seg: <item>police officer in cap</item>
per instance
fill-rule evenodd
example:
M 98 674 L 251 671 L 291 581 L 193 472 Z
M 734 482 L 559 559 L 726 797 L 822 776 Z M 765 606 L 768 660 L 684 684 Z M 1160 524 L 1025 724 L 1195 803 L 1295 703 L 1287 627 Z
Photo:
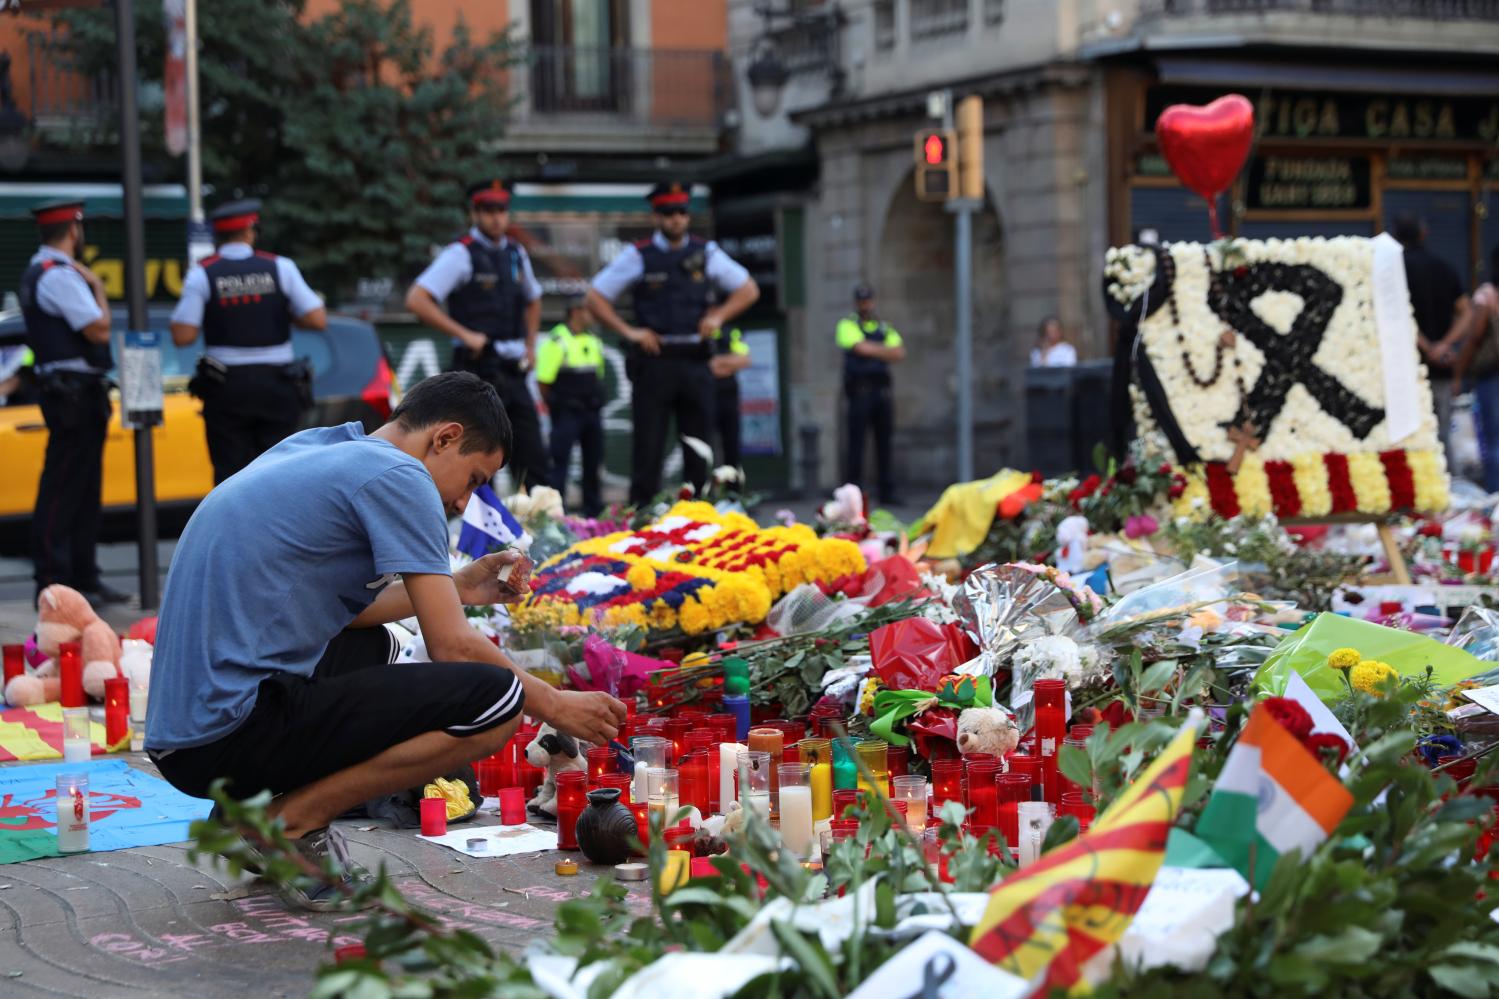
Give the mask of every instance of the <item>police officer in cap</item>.
M 707 442 L 713 421 L 714 376 L 709 364 L 712 334 L 758 300 L 760 290 L 747 271 L 714 242 L 688 235 L 690 191 L 681 182 L 658 183 L 648 194 L 656 230 L 651 237 L 626 246 L 592 281 L 587 304 L 604 325 L 620 334 L 632 345 L 626 368 L 632 383 L 633 438 L 630 501 L 638 506 L 650 502 L 660 490 L 668 417 L 674 417 L 679 435 Z M 683 440 L 684 477 L 701 493 L 706 489 L 709 463 Z M 634 326 L 625 322 L 610 303 L 627 288 L 633 288 Z M 720 304 L 711 304 L 715 289 L 727 296 Z
M 540 341 L 537 353 L 537 380 L 551 416 L 550 452 L 552 473 L 551 485 L 565 496 L 571 452 L 575 444 L 581 445 L 583 514 L 595 518 L 603 509 L 600 480 L 604 436 L 602 414 L 605 364 L 600 341 L 590 328 L 592 317 L 582 295 L 569 299 L 566 320 L 558 324 Z
M 190 269 L 169 324 L 174 343 L 181 347 L 195 342 L 201 330 L 206 348 L 189 389 L 202 401 L 207 443 L 217 485 L 298 429 L 305 411 L 312 406 L 310 367 L 294 358 L 291 327 L 326 331 L 327 310 L 291 259 L 254 249 L 261 202 L 251 199 L 225 203 L 209 215 L 218 250 Z
M 715 330 L 712 339 L 714 354 L 710 361 L 710 368 L 715 377 L 715 425 L 719 439 L 723 464 L 742 472 L 742 459 L 740 397 L 737 374 L 751 365 L 749 346 L 744 343 L 741 332 L 737 327 L 729 330 Z
M 84 245 L 83 202 L 69 201 L 38 205 L 32 212 L 40 228 L 42 244 L 21 276 L 19 299 L 41 393 L 40 406 L 49 435 L 31 528 L 36 591 L 57 582 L 81 591 L 93 605 L 128 601 L 129 596 L 103 584 L 95 556 L 101 514 L 102 458 L 111 411 L 106 376 L 112 366 L 110 347 L 110 310 L 102 281 L 75 258 Z
M 840 320 L 836 330 L 836 341 L 844 356 L 844 386 L 847 408 L 847 445 L 845 481 L 862 486 L 866 435 L 871 430 L 874 436 L 880 500 L 889 506 L 901 502 L 895 494 L 892 456 L 893 406 L 890 364 L 904 361 L 905 351 L 900 334 L 876 315 L 874 290 L 866 284 L 854 288 L 855 313 Z
M 525 376 L 535 364 L 542 291 L 524 247 L 507 237 L 511 192 L 501 179 L 487 179 L 470 185 L 465 193 L 472 226 L 466 235 L 447 245 L 417 278 L 406 296 L 406 307 L 426 325 L 454 339 L 451 370 L 471 371 L 495 386 L 510 419 L 515 440 L 508 467 L 523 487 L 550 483 L 548 455 L 542 444 L 539 417 Z

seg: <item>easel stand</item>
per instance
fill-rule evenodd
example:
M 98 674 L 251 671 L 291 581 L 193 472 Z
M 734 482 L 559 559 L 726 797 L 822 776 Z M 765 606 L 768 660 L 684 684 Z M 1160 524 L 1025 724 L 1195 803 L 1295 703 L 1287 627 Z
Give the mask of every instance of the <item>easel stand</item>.
M 1346 525 L 1351 524 L 1374 524 L 1394 582 L 1401 585 L 1411 585 L 1412 579 L 1406 562 L 1389 520 L 1366 515 L 1349 514 L 1314 518 L 1288 518 L 1281 521 L 1282 526 Z

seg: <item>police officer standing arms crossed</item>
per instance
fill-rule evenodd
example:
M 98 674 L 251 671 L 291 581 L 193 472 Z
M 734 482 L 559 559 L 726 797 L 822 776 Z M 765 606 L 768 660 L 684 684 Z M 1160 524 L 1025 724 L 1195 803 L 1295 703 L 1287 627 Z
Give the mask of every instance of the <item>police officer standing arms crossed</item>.
M 509 468 L 520 486 L 549 484 L 548 457 L 542 444 L 539 418 L 525 378 L 535 361 L 542 292 L 524 247 L 507 238 L 511 192 L 501 179 L 487 179 L 470 185 L 466 192 L 471 227 L 467 234 L 446 246 L 414 282 L 406 297 L 406 306 L 424 324 L 455 339 L 450 370 L 470 371 L 495 386 L 511 423 L 515 440 Z
M 626 368 L 632 383 L 633 438 L 630 501 L 639 506 L 651 501 L 660 490 L 668 416 L 675 416 L 678 434 L 707 442 L 711 433 L 714 401 L 714 376 L 709 364 L 712 334 L 756 302 L 760 291 L 746 269 L 732 259 L 714 242 L 687 235 L 690 192 L 681 182 L 658 184 L 648 195 L 657 232 L 626 247 L 592 281 L 587 304 L 604 325 L 622 335 L 632 346 Z M 708 462 L 683 442 L 684 475 L 701 496 L 708 484 Z M 610 303 L 627 288 L 632 288 L 636 326 L 625 322 Z M 713 287 L 728 296 L 722 303 L 709 307 Z
M 571 452 L 575 443 L 581 445 L 583 514 L 595 518 L 603 509 L 600 480 L 603 446 L 602 414 L 605 364 L 600 341 L 590 328 L 592 317 L 582 295 L 569 300 L 566 320 L 558 324 L 541 340 L 537 353 L 537 380 L 551 416 L 550 451 L 553 487 L 565 497 Z
M 905 360 L 905 351 L 900 334 L 876 315 L 874 290 L 865 284 L 854 289 L 855 313 L 839 321 L 836 331 L 836 341 L 844 356 L 844 387 L 847 404 L 847 463 L 845 481 L 862 486 L 866 432 L 871 429 L 874 435 L 880 500 L 889 506 L 901 502 L 895 494 L 892 458 L 893 406 L 890 364 Z
M 109 306 L 101 280 L 75 259 L 84 246 L 82 201 L 46 203 L 31 210 L 41 230 L 41 245 L 21 277 L 19 300 L 41 390 L 40 406 L 49 435 L 31 528 L 36 591 L 58 582 L 83 592 L 92 604 L 123 602 L 130 597 L 103 584 L 95 558 L 101 510 L 102 458 L 111 410 L 106 376 L 111 367 Z
M 218 251 L 190 269 L 170 321 L 173 342 L 180 347 L 193 343 L 201 330 L 206 348 L 189 388 L 202 402 L 208 448 L 216 485 L 247 466 L 255 458 L 296 431 L 312 401 L 310 368 L 295 359 L 291 337 L 291 325 L 320 332 L 328 327 L 326 309 L 291 259 L 254 249 L 261 203 L 251 198 L 222 205 L 209 215 Z

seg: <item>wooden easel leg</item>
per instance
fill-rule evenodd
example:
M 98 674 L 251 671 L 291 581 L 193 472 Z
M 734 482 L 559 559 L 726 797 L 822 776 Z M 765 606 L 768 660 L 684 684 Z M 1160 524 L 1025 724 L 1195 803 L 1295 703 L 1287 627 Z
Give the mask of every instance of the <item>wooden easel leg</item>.
M 1397 583 L 1403 585 L 1410 585 L 1412 581 L 1404 558 L 1397 541 L 1389 524 L 1380 522 L 1377 526 L 1377 532 L 1385 553 L 1388 563 Z

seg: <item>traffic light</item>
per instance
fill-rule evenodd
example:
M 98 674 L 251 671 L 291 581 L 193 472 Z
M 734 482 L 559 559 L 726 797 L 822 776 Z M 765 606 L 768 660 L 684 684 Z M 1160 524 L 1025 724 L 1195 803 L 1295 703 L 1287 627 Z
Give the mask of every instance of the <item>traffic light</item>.
M 958 103 L 956 116 L 958 137 L 959 193 L 964 200 L 980 200 L 984 199 L 983 115 L 983 102 L 981 97 L 972 94 Z
M 918 132 L 915 137 L 915 169 L 916 192 L 918 199 L 925 201 L 944 202 L 957 195 L 957 164 L 954 132 L 948 129 L 930 128 Z

